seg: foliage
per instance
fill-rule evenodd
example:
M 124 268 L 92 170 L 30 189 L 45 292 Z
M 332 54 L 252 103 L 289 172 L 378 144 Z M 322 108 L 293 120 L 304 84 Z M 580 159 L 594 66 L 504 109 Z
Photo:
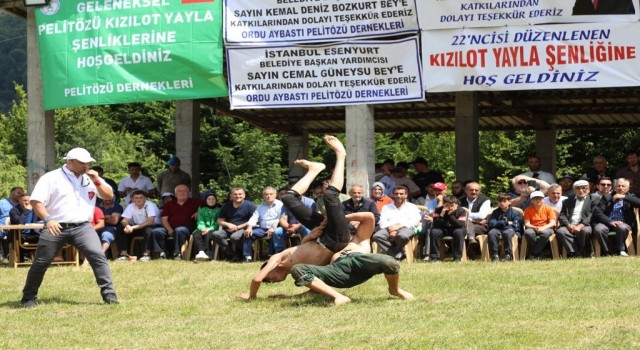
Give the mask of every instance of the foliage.
M 12 101 L 19 99 L 14 88 L 15 83 L 26 87 L 26 62 L 27 58 L 26 49 L 26 21 L 23 19 L 0 10 L 0 64 L 3 68 L 0 78 L 0 113 L 6 113 L 10 111 L 12 105 Z
M 389 296 L 384 276 L 376 276 L 362 285 L 342 291 L 353 303 L 336 308 L 325 297 L 309 296 L 297 299 L 268 299 L 267 295 L 300 293 L 305 289 L 296 287 L 291 279 L 262 286 L 257 300 L 248 303 L 234 298 L 237 293 L 246 289 L 261 264 L 199 263 L 168 261 L 110 263 L 121 305 L 103 305 L 90 268 L 60 267 L 49 269 L 38 294 L 40 305 L 32 310 L 19 309 L 19 301 L 28 269 L 0 267 L 4 285 L 0 298 L 4 320 L 8 320 L 0 342 L 3 349 L 249 349 L 479 349 L 631 349 L 640 347 L 640 333 L 637 271 L 640 267 L 640 258 L 608 258 L 518 262 L 493 264 L 481 262 L 428 264 L 420 263 L 401 263 L 400 287 L 415 294 L 415 301 L 405 302 Z

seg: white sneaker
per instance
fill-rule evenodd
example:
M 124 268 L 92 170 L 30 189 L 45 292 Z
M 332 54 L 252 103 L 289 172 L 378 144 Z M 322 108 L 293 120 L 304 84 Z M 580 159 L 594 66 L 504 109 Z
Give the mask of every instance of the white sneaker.
M 209 256 L 203 251 L 199 251 L 197 255 L 195 256 L 195 260 L 200 261 L 205 261 L 209 260 Z
M 166 259 L 166 255 L 165 252 L 161 252 L 159 256 L 159 259 Z
M 150 255 L 148 254 L 144 254 L 140 259 L 140 261 L 147 262 L 145 261 L 150 261 L 151 259 Z
M 627 252 L 625 251 L 620 251 L 620 254 L 619 255 L 624 257 L 628 257 L 629 256 Z

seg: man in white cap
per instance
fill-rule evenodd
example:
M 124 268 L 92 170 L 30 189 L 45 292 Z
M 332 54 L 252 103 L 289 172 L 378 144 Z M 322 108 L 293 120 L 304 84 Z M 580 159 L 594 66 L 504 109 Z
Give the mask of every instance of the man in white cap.
M 529 247 L 531 247 L 531 259 L 541 259 L 543 251 L 548 242 L 550 237 L 554 234 L 554 228 L 556 224 L 556 218 L 555 211 L 550 207 L 543 203 L 544 194 L 540 191 L 533 191 L 530 196 L 531 205 L 524 210 L 524 224 L 525 230 L 524 235 L 527 240 Z
M 64 158 L 67 163 L 60 168 L 46 173 L 38 180 L 32 193 L 30 202 L 37 215 L 43 219 L 45 226 L 40 236 L 35 259 L 28 273 L 21 302 L 22 307 L 35 308 L 39 288 L 46 272 L 58 250 L 66 243 L 74 245 L 86 256 L 92 268 L 104 302 L 108 304 L 117 304 L 118 300 L 113 285 L 110 269 L 101 247 L 100 239 L 90 223 L 93 216 L 96 198 L 109 199 L 113 198 L 112 188 L 93 170 L 89 170 L 90 162 L 95 162 L 88 151 L 82 148 L 73 148 Z
M 578 180 L 573 185 L 574 194 L 568 197 L 563 203 L 559 218 L 560 227 L 556 231 L 559 240 L 567 252 L 568 258 L 581 256 L 588 258 L 591 254 L 590 238 L 592 233 L 591 220 L 592 215 L 597 205 L 599 198 L 589 192 L 589 182 L 585 180 Z

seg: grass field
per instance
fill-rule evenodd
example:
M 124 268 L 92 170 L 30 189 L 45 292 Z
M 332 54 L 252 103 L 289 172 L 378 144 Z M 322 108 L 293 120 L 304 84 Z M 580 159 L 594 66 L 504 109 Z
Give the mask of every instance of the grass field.
M 381 275 L 360 286 L 344 291 L 354 302 L 335 308 L 327 298 L 312 296 L 295 299 L 267 299 L 266 295 L 279 293 L 294 294 L 305 290 L 294 286 L 290 278 L 279 284 L 263 285 L 259 299 L 248 303 L 234 298 L 239 291 L 248 290 L 249 281 L 260 264 L 199 263 L 164 261 L 111 263 L 112 270 L 121 305 L 101 305 L 99 293 L 90 268 L 53 267 L 49 269 L 39 295 L 39 306 L 34 309 L 21 309 L 18 304 L 28 268 L 0 267 L 0 318 L 3 330 L 0 336 L 0 349 L 371 349 L 623 349 L 640 348 L 640 258 L 608 258 L 504 263 L 494 264 L 481 262 L 402 265 L 401 287 L 415 294 L 416 300 L 405 302 L 388 296 L 384 279 Z

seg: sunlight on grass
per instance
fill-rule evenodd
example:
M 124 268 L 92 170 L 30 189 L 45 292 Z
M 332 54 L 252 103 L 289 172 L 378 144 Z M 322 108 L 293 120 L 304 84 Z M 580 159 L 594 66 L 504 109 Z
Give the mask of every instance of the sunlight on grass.
M 338 308 L 333 307 L 329 299 L 318 296 L 308 296 L 296 299 L 267 299 L 270 294 L 295 294 L 304 290 L 294 286 L 290 277 L 283 283 L 262 286 L 258 300 L 248 303 L 234 298 L 239 291 L 247 290 L 249 282 L 260 264 L 194 263 L 169 261 L 110 263 L 121 304 L 114 306 L 103 305 L 91 270 L 84 268 L 56 267 L 49 269 L 39 295 L 39 306 L 31 311 L 19 308 L 22 287 L 28 270 L 0 267 L 3 282 L 0 294 L 4 335 L 0 340 L 2 349 L 38 348 L 59 349 L 146 349 L 169 348 L 194 349 L 459 349 L 576 349 L 580 348 L 619 349 L 640 347 L 640 258 L 610 258 L 520 262 L 496 264 L 475 262 L 463 264 L 402 264 L 401 287 L 415 294 L 417 300 L 405 302 L 389 296 L 384 278 L 380 275 L 360 286 L 344 291 L 354 302 Z

